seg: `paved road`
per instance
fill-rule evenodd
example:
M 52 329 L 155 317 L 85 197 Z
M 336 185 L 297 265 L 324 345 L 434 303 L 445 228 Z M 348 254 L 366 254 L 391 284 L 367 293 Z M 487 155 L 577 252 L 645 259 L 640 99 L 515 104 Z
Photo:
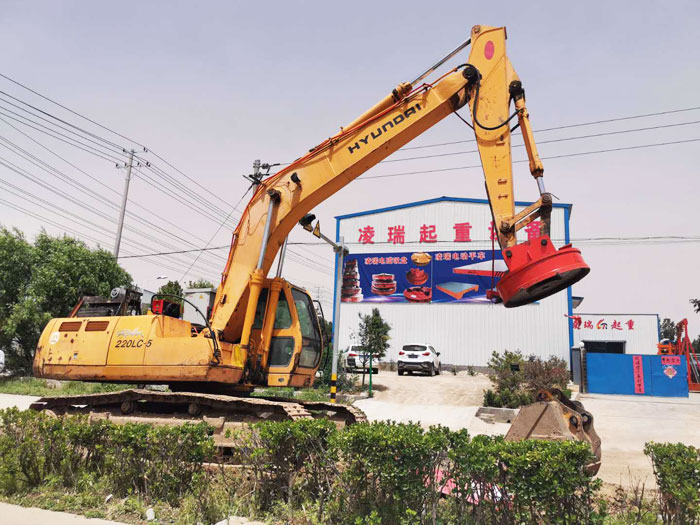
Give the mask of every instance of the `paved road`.
M 0 520 L 3 524 L 14 525 L 44 525 L 48 524 L 55 525 L 120 525 L 116 522 L 97 519 L 90 519 L 80 516 L 72 514 L 45 510 L 34 508 L 27 508 L 0 502 Z
M 0 394 L 0 409 L 15 407 L 19 408 L 22 410 L 28 409 L 32 403 L 41 398 L 33 396 L 16 395 L 10 394 Z

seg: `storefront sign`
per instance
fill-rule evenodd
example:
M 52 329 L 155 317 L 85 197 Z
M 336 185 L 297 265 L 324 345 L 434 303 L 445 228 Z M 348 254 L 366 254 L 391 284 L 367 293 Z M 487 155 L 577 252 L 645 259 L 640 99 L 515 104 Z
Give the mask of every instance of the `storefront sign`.
M 394 253 L 366 253 L 346 256 L 344 267 L 341 297 L 342 302 L 403 302 L 418 303 L 441 302 L 490 303 L 485 293 L 495 285 L 507 269 L 500 251 L 482 250 L 423 251 Z

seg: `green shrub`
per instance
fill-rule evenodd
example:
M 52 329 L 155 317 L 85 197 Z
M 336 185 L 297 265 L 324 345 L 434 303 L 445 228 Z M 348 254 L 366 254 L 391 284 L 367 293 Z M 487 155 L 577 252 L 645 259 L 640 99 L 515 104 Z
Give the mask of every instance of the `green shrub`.
M 442 427 L 432 427 L 426 432 L 419 425 L 375 422 L 368 424 L 356 424 L 347 428 L 337 436 L 337 443 L 344 467 L 340 475 L 342 487 L 338 495 L 339 508 L 352 515 L 363 519 L 375 513 L 382 519 L 381 523 L 395 523 L 398 517 L 405 517 L 407 512 L 421 514 L 429 510 L 434 512 L 438 497 L 436 473 L 446 460 L 448 448 L 449 430 Z
M 532 441 L 506 442 L 500 437 L 477 436 L 472 440 L 463 436 L 454 441 L 450 453 L 451 464 L 450 477 L 455 481 L 452 501 L 457 519 L 460 523 L 473 519 L 476 523 L 591 523 L 602 522 L 603 516 L 594 509 L 593 498 L 601 483 L 585 473 L 584 468 L 591 458 L 591 451 L 586 443 L 569 441 L 561 442 Z
M 10 409 L 0 412 L 0 491 L 7 494 L 30 489 L 51 481 L 61 482 L 65 487 L 76 487 L 84 477 L 103 477 L 114 494 L 125 495 L 135 492 L 148 499 L 161 499 L 170 503 L 175 502 L 189 490 L 202 470 L 202 464 L 212 456 L 214 449 L 207 424 L 171 427 L 137 424 L 115 425 L 105 421 L 88 422 L 85 416 L 53 417 L 46 412 L 24 411 Z
M 209 436 L 209 427 L 205 423 L 193 424 L 171 427 L 129 423 L 123 425 L 110 425 L 109 449 L 106 461 L 106 474 L 115 493 L 119 495 L 126 495 L 133 491 L 142 495 L 147 499 L 160 499 L 172 504 L 177 502 L 187 493 L 203 471 L 203 463 L 210 460 L 214 453 L 214 445 Z
M 88 424 L 85 417 L 69 418 L 57 418 L 44 413 L 32 411 L 23 411 L 13 408 L 0 412 L 1 429 L 0 434 L 0 491 L 8 494 L 38 486 L 51 479 L 58 480 L 65 486 L 74 486 L 80 477 L 89 471 L 101 474 L 104 466 L 104 449 L 106 425 L 104 423 Z
M 494 351 L 488 365 L 493 371 L 491 378 L 496 390 L 489 390 L 484 393 L 484 406 L 515 408 L 532 403 L 538 390 L 543 389 L 547 390 L 554 388 L 562 390 L 566 395 L 570 395 L 570 391 L 566 388 L 569 380 L 569 373 L 565 361 L 552 355 L 547 361 L 533 355 L 526 360 L 520 351 L 512 352 L 506 350 L 502 355 Z
M 276 500 L 294 504 L 299 491 L 299 499 L 305 495 L 309 495 L 320 502 L 319 513 L 323 513 L 323 506 L 330 492 L 335 468 L 335 455 L 330 443 L 336 431 L 335 424 L 325 419 L 276 422 L 267 422 L 255 424 L 249 438 L 250 453 L 246 460 L 251 468 L 258 488 L 256 497 L 259 508 L 267 511 Z
M 700 449 L 679 443 L 661 443 L 649 442 L 645 444 L 644 452 L 651 460 L 660 496 L 659 504 L 663 521 L 665 523 L 682 525 L 700 523 Z
M 118 426 L 107 421 L 89 422 L 83 417 L 52 417 L 47 414 L 13 409 L 0 413 L 0 493 L 51 494 L 62 491 L 91 507 L 108 493 L 127 497 L 124 501 L 135 507 L 128 515 L 139 514 L 141 507 L 154 506 L 165 521 L 171 512 L 184 522 L 216 522 L 233 512 L 252 513 L 264 512 L 273 521 L 308 523 L 373 524 L 456 523 L 598 523 L 602 518 L 592 501 L 600 483 L 584 473 L 591 456 L 587 443 L 528 441 L 513 443 L 481 435 L 471 439 L 467 432 L 435 427 L 425 430 L 416 424 L 362 423 L 339 430 L 326 419 L 259 423 L 243 430 L 234 441 L 234 459 L 243 469 L 203 469 L 214 449 L 206 424 L 172 427 L 129 424 Z M 695 480 L 696 497 L 698 450 L 687 447 L 681 451 L 653 448 L 660 488 L 669 486 L 668 516 L 683 506 L 698 510 L 688 480 Z M 683 470 L 666 473 L 667 460 L 681 454 Z
M 484 394 L 484 406 L 492 407 L 511 408 L 518 408 L 525 405 L 531 404 L 534 400 L 533 396 L 528 392 L 517 390 L 505 390 L 498 392 L 488 389 Z

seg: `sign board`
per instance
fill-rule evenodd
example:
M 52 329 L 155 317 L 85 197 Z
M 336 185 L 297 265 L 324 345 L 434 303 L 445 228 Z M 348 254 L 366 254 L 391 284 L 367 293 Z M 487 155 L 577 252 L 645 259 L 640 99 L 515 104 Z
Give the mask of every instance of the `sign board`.
M 342 302 L 405 303 L 492 303 L 486 296 L 487 291 L 496 285 L 507 269 L 500 250 L 446 250 L 442 251 L 429 251 L 351 254 L 345 259 L 341 295 Z

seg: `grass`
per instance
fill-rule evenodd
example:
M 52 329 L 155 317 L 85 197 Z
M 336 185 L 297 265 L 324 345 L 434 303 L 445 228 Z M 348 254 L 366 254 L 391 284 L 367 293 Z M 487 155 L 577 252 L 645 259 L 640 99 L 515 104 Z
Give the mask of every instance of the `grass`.
M 251 396 L 256 397 L 272 397 L 293 398 L 305 401 L 330 401 L 329 390 L 327 387 L 313 388 L 307 388 L 296 390 L 292 387 L 278 387 L 276 388 L 260 388 L 251 393 Z
M 61 381 L 61 388 L 52 388 L 48 386 L 47 380 L 30 377 L 16 377 L 14 378 L 0 378 L 0 393 L 37 396 L 65 396 L 112 392 L 136 387 L 136 385 L 123 384 L 93 383 L 74 381 Z

